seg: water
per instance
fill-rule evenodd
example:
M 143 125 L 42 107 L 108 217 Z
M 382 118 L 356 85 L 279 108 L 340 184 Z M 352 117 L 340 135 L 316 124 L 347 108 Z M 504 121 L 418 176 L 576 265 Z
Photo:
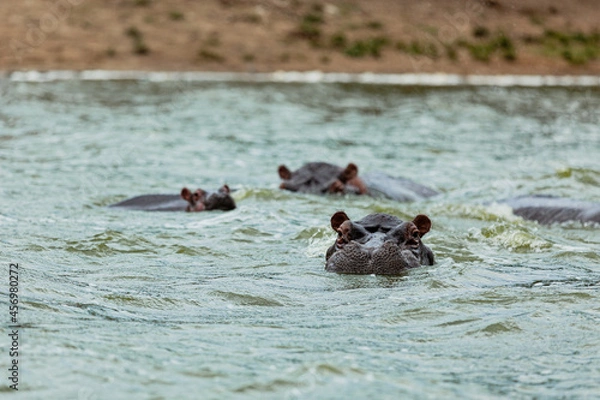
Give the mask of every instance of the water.
M 9 263 L 20 263 L 20 397 L 36 399 L 224 398 L 322 399 L 371 398 L 598 398 L 600 371 L 600 228 L 576 223 L 547 227 L 521 220 L 493 201 L 520 194 L 551 194 L 591 201 L 600 199 L 600 91 L 592 88 L 433 88 L 340 84 L 89 82 L 68 81 L 49 83 L 3 82 L 0 115 L 0 259 L 7 278 Z M 406 219 L 426 212 L 434 226 L 424 240 L 435 252 L 438 263 L 396 277 L 344 276 L 324 272 L 324 252 L 335 236 L 329 227 L 329 217 L 340 208 L 356 219 L 372 212 L 389 212 Z M 354 161 L 362 171 L 381 171 L 414 179 L 442 192 L 441 196 L 413 204 L 354 197 L 321 197 L 280 192 L 276 166 L 285 162 L 291 169 L 317 159 L 343 165 Z M 229 213 L 159 213 L 127 212 L 105 208 L 108 204 L 143 193 L 176 193 L 184 186 L 215 189 L 224 183 L 231 185 L 239 208 Z M 2 335 L 2 392 L 7 393 L 8 337 Z M 4 332 L 8 332 L 8 278 L 0 287 Z

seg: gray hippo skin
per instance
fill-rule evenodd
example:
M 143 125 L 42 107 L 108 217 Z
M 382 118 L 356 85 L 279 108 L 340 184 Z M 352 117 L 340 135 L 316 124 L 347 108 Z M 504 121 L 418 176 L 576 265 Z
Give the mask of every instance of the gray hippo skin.
M 600 223 L 600 204 L 596 203 L 556 197 L 539 195 L 537 196 L 524 196 L 504 201 L 513 209 L 514 214 L 528 220 L 533 220 L 539 223 L 548 225 L 554 223 L 560 223 L 570 221 L 591 222 Z
M 392 275 L 399 274 L 410 268 L 434 264 L 434 255 L 430 248 L 423 244 L 421 239 L 431 228 L 431 220 L 425 215 L 417 215 L 413 221 L 405 222 L 394 216 L 387 214 L 371 214 L 358 221 L 351 221 L 343 211 L 338 211 L 331 218 L 331 227 L 337 232 L 338 236 L 334 244 L 326 251 L 326 271 L 347 274 L 371 274 Z
M 366 188 L 358 176 L 358 169 L 356 165 L 351 163 L 345 168 L 323 162 L 312 162 L 304 165 L 297 170 L 292 172 L 284 165 L 280 165 L 278 168 L 279 177 L 283 180 L 279 188 L 296 192 L 316 194 L 337 193 L 348 193 L 361 194 L 366 193 Z
M 110 207 L 132 210 L 155 211 L 183 211 L 194 212 L 216 210 L 221 210 L 226 211 L 235 209 L 236 205 L 230 194 L 230 190 L 227 185 L 223 185 L 217 192 L 207 192 L 201 189 L 192 192 L 186 187 L 182 189 L 180 195 L 162 194 L 157 194 L 143 195 L 131 198 L 109 206 Z
M 296 171 L 291 171 L 284 165 L 280 165 L 278 171 L 282 181 L 280 188 L 292 191 L 315 194 L 341 193 L 356 194 L 365 194 L 375 197 L 384 197 L 404 202 L 427 198 L 439 194 L 436 191 L 405 178 L 395 178 L 383 173 L 377 172 L 359 176 L 357 166 L 351 162 L 346 168 L 323 162 L 312 162 L 304 165 Z
M 409 179 L 400 177 L 392 177 L 384 173 L 378 172 L 372 172 L 362 175 L 362 179 L 367 189 L 367 194 L 374 197 L 382 197 L 391 199 L 402 202 L 411 202 L 428 198 L 439 194 L 437 191 L 417 183 Z

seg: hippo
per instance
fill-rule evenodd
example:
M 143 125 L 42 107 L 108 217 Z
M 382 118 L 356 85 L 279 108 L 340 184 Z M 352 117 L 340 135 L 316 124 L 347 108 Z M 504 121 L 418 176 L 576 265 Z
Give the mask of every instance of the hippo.
M 361 195 L 365 194 L 375 197 L 383 197 L 403 202 L 408 202 L 435 196 L 438 192 L 415 182 L 409 179 L 392 177 L 384 173 L 378 172 L 358 176 L 358 168 L 355 163 L 350 163 L 344 168 L 333 164 L 322 162 L 311 162 L 292 172 L 286 165 L 280 165 L 278 169 L 279 176 L 283 181 L 279 188 L 296 192 L 316 194 L 329 194 L 336 193 Z
M 133 210 L 154 211 L 181 211 L 194 212 L 216 210 L 230 211 L 236 208 L 235 202 L 230 194 L 230 188 L 226 185 L 224 185 L 215 192 L 207 192 L 202 189 L 197 189 L 194 193 L 185 186 L 179 195 L 165 194 L 157 194 L 141 195 L 110 205 L 109 207 Z
M 399 274 L 410 268 L 415 268 L 421 265 L 434 265 L 434 256 L 432 250 L 424 244 L 421 239 L 431 228 L 431 220 L 425 215 L 419 214 L 412 221 L 404 222 L 395 216 L 381 213 L 371 214 L 358 221 L 352 221 L 344 211 L 338 211 L 330 218 L 331 226 L 338 236 L 335 242 L 326 252 L 325 270 L 342 274 L 371 274 L 392 275 Z
M 523 196 L 503 201 L 506 204 L 512 208 L 514 214 L 528 220 L 533 220 L 545 225 L 570 221 L 578 221 L 583 223 L 590 222 L 600 223 L 600 204 L 596 203 L 557 197 L 542 195 L 536 195 L 532 196 Z
M 292 172 L 284 165 L 280 165 L 278 168 L 279 177 L 283 180 L 279 188 L 296 192 L 316 194 L 335 193 L 344 193 L 363 194 L 367 192 L 365 185 L 358 176 L 358 167 L 352 163 L 348 164 L 346 168 L 323 162 L 312 162 L 306 164 L 297 170 Z

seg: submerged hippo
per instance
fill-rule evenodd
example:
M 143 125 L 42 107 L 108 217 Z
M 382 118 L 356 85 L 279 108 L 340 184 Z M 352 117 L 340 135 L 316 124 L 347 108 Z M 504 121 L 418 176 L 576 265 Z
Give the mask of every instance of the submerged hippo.
M 398 274 L 409 268 L 434 264 L 434 255 L 430 248 L 423 244 L 421 239 L 431 228 L 431 220 L 425 215 L 417 215 L 411 222 L 405 222 L 394 216 L 387 214 L 371 214 L 358 221 L 351 221 L 344 211 L 338 211 L 331 218 L 331 226 L 337 232 L 338 236 L 334 244 L 327 250 L 325 270 L 332 272 L 350 274 L 382 274 L 389 275 Z
M 525 219 L 536 221 L 541 224 L 545 224 L 560 223 L 568 221 L 593 222 L 600 223 L 600 204 L 589 202 L 549 196 L 538 195 L 536 196 L 523 196 L 503 201 L 513 209 L 513 213 Z
M 216 210 L 221 210 L 226 211 L 235 209 L 236 205 L 230 194 L 230 188 L 225 184 L 215 192 L 207 192 L 202 189 L 198 189 L 193 193 L 185 186 L 179 195 L 163 194 L 154 194 L 137 196 L 109 206 L 110 207 L 134 210 L 155 211 L 185 211 L 192 212 Z
M 348 194 L 366 194 L 375 197 L 384 197 L 404 202 L 422 199 L 436 195 L 436 191 L 405 178 L 395 178 L 382 173 L 372 173 L 358 176 L 358 168 L 355 164 L 351 163 L 344 168 L 324 162 L 311 162 L 294 171 L 290 171 L 285 165 L 280 165 L 278 169 L 279 176 L 283 181 L 279 188 L 297 192 L 316 194 L 341 193 Z
M 314 162 L 306 164 L 297 170 L 292 172 L 284 165 L 280 165 L 278 168 L 279 177 L 283 180 L 279 188 L 296 192 L 316 194 L 335 193 L 344 193 L 363 194 L 368 191 L 363 182 L 358 176 L 358 167 L 352 163 L 348 164 L 346 168 L 323 162 Z

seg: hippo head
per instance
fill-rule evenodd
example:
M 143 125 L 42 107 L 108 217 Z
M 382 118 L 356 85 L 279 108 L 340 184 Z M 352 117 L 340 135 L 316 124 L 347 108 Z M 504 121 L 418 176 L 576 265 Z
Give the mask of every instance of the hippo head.
M 409 268 L 413 268 L 423 265 L 433 265 L 434 257 L 431 249 L 424 245 L 421 239 L 431 229 L 431 220 L 425 215 L 417 215 L 411 222 L 404 222 L 394 216 L 386 214 L 371 214 L 361 220 L 354 222 L 342 211 L 338 211 L 331 218 L 331 226 L 337 232 L 338 236 L 334 244 L 328 250 L 326 254 L 326 270 L 339 273 L 356 274 L 384 274 L 391 275 L 400 273 Z
M 283 181 L 279 188 L 292 191 L 315 194 L 338 193 L 344 193 L 363 194 L 367 192 L 366 186 L 360 177 L 358 177 L 358 168 L 355 164 L 351 163 L 344 168 L 332 164 L 321 162 L 315 162 L 306 164 L 297 170 L 292 172 L 284 165 L 280 165 L 278 169 L 279 176 Z
M 230 188 L 226 185 L 224 185 L 216 192 L 209 193 L 201 189 L 197 189 L 193 194 L 186 186 L 181 191 L 181 197 L 189 203 L 185 211 L 192 212 L 215 210 L 222 210 L 226 211 L 235 209 L 236 205 L 233 199 L 230 195 Z

